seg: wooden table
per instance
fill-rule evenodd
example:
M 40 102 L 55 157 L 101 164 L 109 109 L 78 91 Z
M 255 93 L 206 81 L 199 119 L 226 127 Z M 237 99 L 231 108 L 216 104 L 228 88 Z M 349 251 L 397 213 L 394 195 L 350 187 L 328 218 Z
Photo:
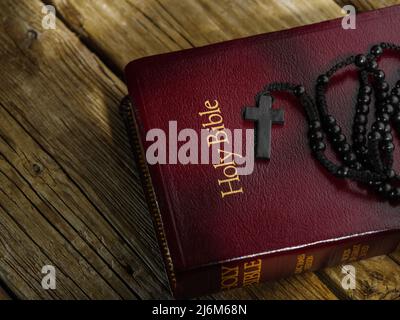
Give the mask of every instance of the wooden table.
M 122 71 L 127 62 L 136 58 L 266 32 L 289 28 L 342 16 L 340 5 L 347 1 L 320 0 L 238 1 L 120 0 L 116 1 L 100 0 L 45 0 L 1 0 L 0 5 L 0 247 L 0 299 L 16 298 L 29 299 L 45 298 L 68 299 L 128 299 L 171 298 L 147 207 L 117 107 L 119 101 L 127 92 L 122 79 Z M 347 291 L 342 288 L 340 267 L 309 273 L 262 285 L 212 295 L 205 298 L 260 299 L 394 299 L 400 297 L 400 252 L 387 256 L 382 256 L 355 264 L 357 272 L 357 289 Z M 55 5 L 57 12 L 56 30 L 45 30 L 42 26 L 42 3 Z M 56 290 L 44 290 L 41 285 L 43 265 L 54 265 L 58 281 Z M 399 1 L 352 1 L 361 10 L 388 5 Z

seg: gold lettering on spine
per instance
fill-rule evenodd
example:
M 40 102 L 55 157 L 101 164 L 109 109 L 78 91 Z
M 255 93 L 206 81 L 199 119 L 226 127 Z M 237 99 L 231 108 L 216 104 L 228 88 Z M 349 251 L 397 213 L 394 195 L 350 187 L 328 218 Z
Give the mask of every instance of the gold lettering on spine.
M 367 256 L 369 249 L 369 245 L 354 244 L 351 248 L 347 248 L 343 251 L 341 261 L 344 262 L 353 262 L 361 258 L 363 258 Z
M 297 256 L 297 260 L 295 270 L 295 274 L 299 274 L 305 271 L 307 271 L 311 269 L 313 265 L 314 260 L 314 256 L 312 255 L 301 254 Z
M 247 262 L 234 266 L 222 266 L 221 271 L 221 281 L 220 286 L 222 290 L 232 289 L 241 286 L 247 286 L 252 284 L 256 284 L 260 282 L 262 266 L 262 260 L 260 259 Z M 243 275 L 241 271 L 241 270 L 243 270 Z
M 237 287 L 239 282 L 239 267 L 237 266 L 232 268 L 228 267 L 222 266 L 221 288 L 223 290 L 231 289 Z
M 261 274 L 262 259 L 258 259 L 253 261 L 244 264 L 244 265 L 243 286 L 247 286 L 253 284 L 258 284 L 260 280 Z
M 305 256 L 306 258 L 305 254 L 302 254 L 297 256 L 297 261 L 295 270 L 295 274 L 299 274 L 303 272 L 303 268 L 305 261 Z

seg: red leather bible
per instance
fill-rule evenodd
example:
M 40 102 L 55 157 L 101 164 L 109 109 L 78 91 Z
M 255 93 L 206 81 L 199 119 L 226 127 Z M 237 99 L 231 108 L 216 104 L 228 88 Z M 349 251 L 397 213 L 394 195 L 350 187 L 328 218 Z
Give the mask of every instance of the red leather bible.
M 340 19 L 274 33 L 265 34 L 187 50 L 144 58 L 131 62 L 126 68 L 126 75 L 132 106 L 124 109 L 124 114 L 160 245 L 172 291 L 176 298 L 190 297 L 220 290 L 235 288 L 386 253 L 394 250 L 400 241 L 400 216 L 399 207 L 384 200 L 353 183 L 335 177 L 326 172 L 312 156 L 307 137 L 307 123 L 304 111 L 296 100 L 284 95 L 278 96 L 273 105 L 285 111 L 285 125 L 272 127 L 272 155 L 270 160 L 255 160 L 253 174 L 241 176 L 230 184 L 219 182 L 228 177 L 222 168 L 216 168 L 211 164 L 149 164 L 144 155 L 153 142 L 145 140 L 149 130 L 158 128 L 169 134 L 169 121 L 176 121 L 178 131 L 187 128 L 200 132 L 206 119 L 199 114 L 217 101 L 225 128 L 251 129 L 255 124 L 243 120 L 241 112 L 244 106 L 254 105 L 254 97 L 266 84 L 277 81 L 304 84 L 309 92 L 313 91 L 317 76 L 325 72 L 336 62 L 352 54 L 366 53 L 373 44 L 384 42 L 400 43 L 400 6 L 388 8 L 358 15 L 356 30 L 343 30 Z M 334 77 L 329 87 L 328 96 L 329 109 L 341 122 L 342 128 L 350 135 L 359 83 L 355 69 L 350 67 Z M 400 57 L 385 55 L 381 63 L 391 85 L 399 79 Z M 396 168 L 400 169 L 400 159 L 395 155 Z M 223 192 L 232 193 L 223 197 Z

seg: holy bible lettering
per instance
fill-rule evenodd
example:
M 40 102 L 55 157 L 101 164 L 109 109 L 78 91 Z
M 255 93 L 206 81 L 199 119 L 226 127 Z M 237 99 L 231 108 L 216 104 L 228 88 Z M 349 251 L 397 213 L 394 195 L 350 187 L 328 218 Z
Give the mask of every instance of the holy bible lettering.
M 313 255 L 311 255 L 301 254 L 297 256 L 297 261 L 295 270 L 294 274 L 299 274 L 309 270 L 313 267 L 314 257 Z
M 221 273 L 221 282 L 220 286 L 222 290 L 232 289 L 238 287 L 242 287 L 250 285 L 259 283 L 261 275 L 262 259 L 258 259 L 252 261 L 246 262 L 242 264 L 234 266 L 222 266 Z
M 243 193 L 243 189 L 241 185 L 236 163 L 234 159 L 235 154 L 233 152 L 225 150 L 224 146 L 232 142 L 229 139 L 224 123 L 218 101 L 215 99 L 213 105 L 208 99 L 204 104 L 206 111 L 199 112 L 200 117 L 204 118 L 206 122 L 202 123 L 202 127 L 209 130 L 209 133 L 207 137 L 208 147 L 210 148 L 214 147 L 217 148 L 217 153 L 211 153 L 213 157 L 216 154 L 218 155 L 218 161 L 213 161 L 213 168 L 222 172 L 223 177 L 217 181 L 220 188 L 220 193 L 222 198 L 223 198 Z

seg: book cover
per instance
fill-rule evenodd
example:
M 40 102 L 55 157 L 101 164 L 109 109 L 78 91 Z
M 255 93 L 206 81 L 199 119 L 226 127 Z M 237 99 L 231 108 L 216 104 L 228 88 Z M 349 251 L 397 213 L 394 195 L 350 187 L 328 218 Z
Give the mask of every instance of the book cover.
M 243 119 L 242 111 L 245 106 L 254 106 L 256 94 L 266 85 L 273 82 L 291 82 L 305 85 L 309 92 L 313 92 L 317 76 L 328 70 L 333 64 L 352 54 L 366 53 L 372 45 L 382 42 L 400 43 L 400 35 L 397 27 L 400 22 L 400 5 L 358 15 L 356 30 L 343 30 L 340 19 L 288 30 L 135 60 L 126 67 L 126 76 L 131 104 L 126 100 L 122 109 L 140 172 L 149 207 L 151 212 L 172 291 L 176 298 L 191 297 L 214 291 L 236 288 L 290 275 L 387 253 L 395 249 L 400 240 L 400 214 L 398 206 L 385 200 L 354 183 L 333 177 L 312 157 L 307 136 L 307 123 L 304 111 L 296 100 L 286 95 L 279 95 L 274 102 L 274 107 L 285 111 L 285 125 L 272 125 L 271 156 L 270 160 L 256 159 L 251 174 L 240 175 L 234 163 L 202 163 L 200 153 L 196 156 L 197 162 L 182 163 L 178 160 L 180 149 L 188 140 L 188 128 L 200 138 L 202 129 L 219 127 L 229 129 L 253 129 L 255 124 Z M 359 82 L 356 69 L 350 67 L 333 78 L 328 91 L 329 110 L 337 117 L 348 136 L 351 130 Z M 380 63 L 392 85 L 399 79 L 399 56 L 385 55 Z M 154 163 L 148 159 L 149 150 L 155 146 L 157 132 L 164 132 L 165 163 Z

